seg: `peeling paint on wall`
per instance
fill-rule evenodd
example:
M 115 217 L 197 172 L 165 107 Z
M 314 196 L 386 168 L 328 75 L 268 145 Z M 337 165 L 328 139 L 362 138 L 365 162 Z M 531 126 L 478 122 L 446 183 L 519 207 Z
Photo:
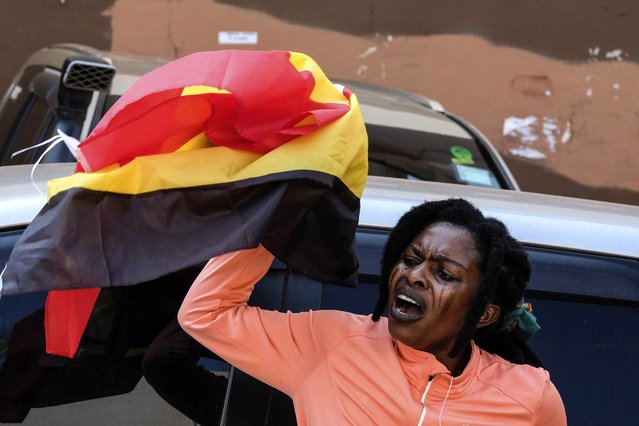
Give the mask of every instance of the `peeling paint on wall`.
M 450 110 L 468 119 L 490 138 L 507 160 L 512 156 L 523 156 L 572 179 L 590 185 L 619 186 L 639 191 L 639 166 L 621 161 L 630 143 L 638 143 L 636 130 L 639 105 L 623 93 L 635 93 L 635 99 L 639 98 L 639 66 L 626 60 L 626 52 L 594 46 L 589 47 L 582 63 L 570 63 L 552 59 L 520 49 L 497 46 L 477 36 L 459 35 L 401 35 L 379 32 L 362 37 L 324 28 L 297 25 L 263 12 L 205 0 L 117 0 L 113 12 L 113 50 L 174 58 L 197 50 L 226 48 L 217 43 L 217 32 L 241 28 L 259 32 L 258 44 L 239 48 L 277 49 L 301 51 L 314 57 L 330 76 L 359 80 L 416 92 L 440 101 Z M 513 146 L 513 137 L 503 134 L 504 117 L 534 117 L 538 120 L 533 134 L 544 144 L 535 146 Z

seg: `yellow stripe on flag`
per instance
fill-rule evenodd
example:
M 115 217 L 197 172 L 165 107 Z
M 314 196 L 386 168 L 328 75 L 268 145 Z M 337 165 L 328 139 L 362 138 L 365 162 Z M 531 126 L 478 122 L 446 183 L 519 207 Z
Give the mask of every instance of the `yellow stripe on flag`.
M 311 58 L 304 54 L 295 52 L 291 52 L 289 60 L 298 71 L 310 71 L 315 80 L 315 85 L 310 97 L 314 101 L 322 103 L 336 103 L 348 105 L 349 101 L 334 85 L 326 76 L 316 62 Z
M 362 194 L 367 172 L 367 142 L 365 129 L 356 98 L 353 94 L 350 111 L 341 118 L 310 134 L 300 137 L 265 154 L 214 146 L 202 149 L 208 142 L 203 135 L 199 135 L 184 145 L 179 152 L 137 157 L 126 165 L 112 170 L 89 173 L 80 173 L 49 181 L 49 196 L 74 187 L 125 194 L 139 194 L 153 191 L 225 183 L 263 176 L 268 174 L 298 170 L 310 170 L 326 173 L 337 177 L 359 198 Z

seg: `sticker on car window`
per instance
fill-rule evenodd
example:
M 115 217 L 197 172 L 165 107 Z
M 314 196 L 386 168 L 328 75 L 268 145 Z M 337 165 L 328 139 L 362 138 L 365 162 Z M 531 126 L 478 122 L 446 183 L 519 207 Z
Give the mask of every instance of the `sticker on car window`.
M 498 187 L 499 185 L 491 171 L 461 164 L 455 164 L 454 167 L 455 173 L 458 181 L 461 182 L 472 185 L 491 187 Z
M 452 155 L 451 162 L 454 164 L 475 164 L 472 152 L 466 148 L 458 145 L 450 146 L 450 151 Z

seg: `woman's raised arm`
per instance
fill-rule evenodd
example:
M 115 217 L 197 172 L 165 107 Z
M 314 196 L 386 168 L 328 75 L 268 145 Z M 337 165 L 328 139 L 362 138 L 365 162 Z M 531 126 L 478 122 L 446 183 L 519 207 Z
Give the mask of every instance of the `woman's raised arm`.
M 290 395 L 294 392 L 300 382 L 324 360 L 327 352 L 341 337 L 339 330 L 339 318 L 344 314 L 333 311 L 286 313 L 264 310 L 246 304 L 255 284 L 266 274 L 273 260 L 274 256 L 261 245 L 254 249 L 242 250 L 219 256 L 210 260 L 192 285 L 178 313 L 178 321 L 186 332 L 216 354 L 243 371 Z

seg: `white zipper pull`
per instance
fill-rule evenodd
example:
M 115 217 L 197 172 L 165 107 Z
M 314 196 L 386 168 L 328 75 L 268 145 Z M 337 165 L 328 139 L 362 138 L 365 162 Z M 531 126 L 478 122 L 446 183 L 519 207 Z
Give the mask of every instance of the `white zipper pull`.
M 427 409 L 426 408 L 425 400 L 429 390 L 436 376 L 437 375 L 433 375 L 432 377 L 431 375 L 427 384 L 424 392 L 420 400 L 423 406 L 420 418 L 418 422 L 417 426 L 422 426 L 424 421 Z
M 448 389 L 440 410 L 438 421 L 439 426 L 443 425 L 442 424 L 442 417 L 444 409 L 444 407 L 449 396 L 451 391 L 454 379 L 454 378 L 451 374 L 450 379 L 450 381 Z

